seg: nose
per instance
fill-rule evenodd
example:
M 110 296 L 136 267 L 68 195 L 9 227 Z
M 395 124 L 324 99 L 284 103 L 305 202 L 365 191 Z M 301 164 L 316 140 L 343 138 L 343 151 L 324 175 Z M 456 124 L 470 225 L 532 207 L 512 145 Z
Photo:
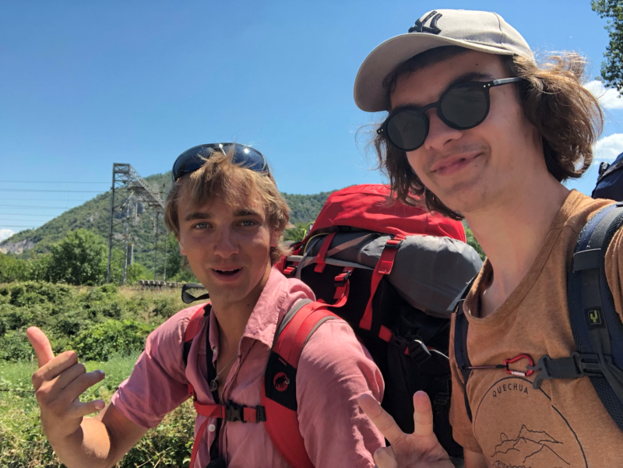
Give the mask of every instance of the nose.
M 236 239 L 235 232 L 227 226 L 224 226 L 216 230 L 213 249 L 215 255 L 226 258 L 239 252 L 238 243 Z
M 451 141 L 458 139 L 462 136 L 462 130 L 452 128 L 442 121 L 438 114 L 436 109 L 428 109 L 427 114 L 429 121 L 429 130 L 425 141 L 423 147 L 430 150 L 440 150 L 443 146 Z

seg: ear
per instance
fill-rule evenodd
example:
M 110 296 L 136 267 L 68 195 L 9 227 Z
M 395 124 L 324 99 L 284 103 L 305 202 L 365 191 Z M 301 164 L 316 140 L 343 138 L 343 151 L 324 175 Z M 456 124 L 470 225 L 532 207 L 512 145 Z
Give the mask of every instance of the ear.
M 183 246 L 182 242 L 179 236 L 176 235 L 176 239 L 178 243 L 180 252 L 182 256 L 186 256 L 185 250 Z

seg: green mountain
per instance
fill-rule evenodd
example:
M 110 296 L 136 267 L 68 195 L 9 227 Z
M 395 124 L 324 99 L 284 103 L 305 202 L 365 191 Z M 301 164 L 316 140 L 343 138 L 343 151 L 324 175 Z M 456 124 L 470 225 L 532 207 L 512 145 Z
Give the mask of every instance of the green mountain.
M 81 228 L 94 231 L 107 240 L 110 230 L 110 213 L 112 193 L 109 191 L 65 212 L 36 229 L 21 231 L 0 243 L 0 252 L 26 258 L 48 252 L 51 245 L 62 239 L 68 232 Z M 137 217 L 132 216 L 129 225 L 129 233 L 134 245 L 134 260 L 144 265 L 151 265 L 153 261 L 155 233 L 155 211 L 139 203 L 137 207 Z M 283 194 L 291 209 L 291 224 L 306 223 L 313 221 L 331 192 L 324 192 L 314 195 L 303 195 Z M 171 186 L 171 172 L 146 177 L 145 181 L 160 193 L 163 201 Z M 114 223 L 119 223 L 114 230 L 117 246 L 122 247 L 124 213 L 116 213 Z M 159 216 L 159 227 L 158 234 L 161 242 L 164 238 L 165 230 L 162 216 Z M 114 204 L 119 204 L 123 198 L 125 191 L 117 191 Z M 165 245 L 160 242 L 160 249 Z

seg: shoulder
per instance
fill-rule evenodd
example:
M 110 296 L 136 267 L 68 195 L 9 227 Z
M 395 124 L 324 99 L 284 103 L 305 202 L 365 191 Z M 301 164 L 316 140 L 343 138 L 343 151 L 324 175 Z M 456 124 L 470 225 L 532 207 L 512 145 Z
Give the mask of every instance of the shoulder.
M 174 341 L 172 342 L 182 343 L 184 340 L 184 335 L 192 317 L 197 313 L 205 308 L 206 303 L 187 308 L 180 311 L 173 315 L 153 331 L 148 340 L 152 342 L 157 341 L 158 343 Z
M 569 194 L 562 207 L 559 216 L 554 222 L 554 228 L 557 224 L 561 224 L 579 234 L 579 233 L 588 221 L 599 211 L 606 206 L 615 203 L 611 200 L 601 199 L 594 199 L 577 191 L 572 190 Z
M 359 341 L 350 325 L 342 319 L 336 318 L 322 323 L 310 336 L 301 354 L 299 365 L 299 369 L 304 372 L 325 372 L 336 375 L 347 375 L 355 373 L 375 374 L 380 371 L 364 345 Z

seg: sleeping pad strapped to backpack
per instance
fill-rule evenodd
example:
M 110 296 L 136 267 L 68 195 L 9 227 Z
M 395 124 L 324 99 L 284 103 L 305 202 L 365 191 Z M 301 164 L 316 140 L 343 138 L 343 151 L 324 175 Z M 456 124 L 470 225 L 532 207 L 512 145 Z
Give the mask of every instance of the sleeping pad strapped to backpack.
M 462 456 L 462 449 L 453 441 L 448 418 L 451 382 L 448 354 L 449 329 L 452 303 L 479 270 L 482 262 L 475 250 L 465 243 L 465 234 L 462 224 L 420 208 L 389 200 L 389 187 L 382 185 L 361 185 L 347 188 L 331 194 L 306 238 L 293 246 L 293 253 L 277 265 L 285 275 L 298 278 L 311 287 L 319 300 L 328 304 L 328 309 L 349 323 L 382 372 L 386 384 L 382 405 L 393 417 L 404 432 L 414 432 L 412 395 L 419 390 L 427 391 L 433 405 L 435 434 L 451 456 Z

